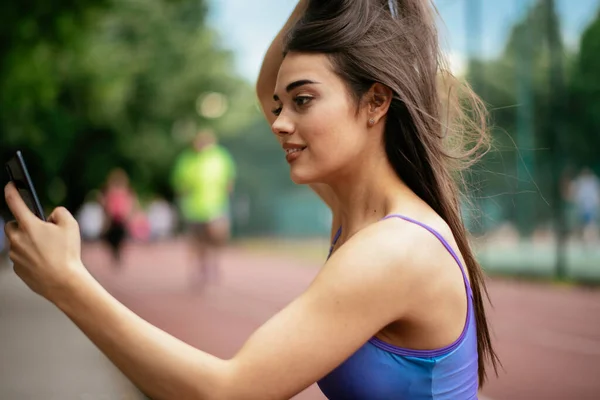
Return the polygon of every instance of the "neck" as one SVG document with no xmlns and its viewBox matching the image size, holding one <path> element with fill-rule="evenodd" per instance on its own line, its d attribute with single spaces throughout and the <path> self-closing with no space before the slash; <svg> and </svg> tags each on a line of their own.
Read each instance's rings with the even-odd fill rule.
<svg viewBox="0 0 600 400">
<path fill-rule="evenodd" d="M 375 156 L 369 155 L 356 162 L 350 169 L 341 173 L 329 185 L 336 196 L 338 207 L 335 212 L 338 212 L 343 232 L 340 240 L 344 241 L 363 228 L 400 209 L 405 209 L 408 205 L 420 200 L 399 178 L 388 161 L 383 147 Z"/>
</svg>

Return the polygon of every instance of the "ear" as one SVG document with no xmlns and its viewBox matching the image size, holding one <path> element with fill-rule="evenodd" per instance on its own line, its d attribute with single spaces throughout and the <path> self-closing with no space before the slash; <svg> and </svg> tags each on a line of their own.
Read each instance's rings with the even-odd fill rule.
<svg viewBox="0 0 600 400">
<path fill-rule="evenodd" d="M 367 116 L 368 120 L 367 125 L 373 126 L 380 122 L 384 118 L 388 111 L 392 100 L 393 94 L 392 90 L 388 87 L 380 83 L 374 83 L 369 90 L 366 98 L 368 102 Z"/>
</svg>

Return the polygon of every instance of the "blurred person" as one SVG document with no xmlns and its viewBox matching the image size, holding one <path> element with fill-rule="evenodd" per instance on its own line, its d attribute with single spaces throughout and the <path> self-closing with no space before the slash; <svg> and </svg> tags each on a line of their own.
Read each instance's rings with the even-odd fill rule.
<svg viewBox="0 0 600 400">
<path fill-rule="evenodd" d="M 467 131 L 475 134 L 476 143 L 486 143 L 485 115 L 476 97 L 457 82 L 451 91 L 437 85 L 436 78 L 445 73 L 438 62 L 440 58 L 433 4 L 419 0 L 378 1 L 372 0 L 301 1 L 267 52 L 256 88 L 266 115 L 290 165 L 291 178 L 295 183 L 311 185 L 332 210 L 332 243 L 328 259 L 307 290 L 256 331 L 233 358 L 221 359 L 186 344 L 147 323 L 124 307 L 91 278 L 80 260 L 77 226 L 65 208 L 55 209 L 48 224 L 34 218 L 10 184 L 6 192 L 7 202 L 20 223 L 8 225 L 9 240 L 17 244 L 16 271 L 31 288 L 62 309 L 129 378 L 152 398 L 227 399 L 289 399 L 316 381 L 329 399 L 476 399 L 490 362 L 497 366 L 484 308 L 485 283 L 483 274 L 471 250 L 461 218 L 455 163 L 457 155 L 445 146 L 457 143 Z M 478 125 L 459 124 L 465 114 L 449 106 L 468 103 Z M 441 98 L 441 93 L 455 93 L 463 89 L 461 102 Z"/>
<path fill-rule="evenodd" d="M 173 185 L 178 198 L 180 212 L 188 234 L 189 246 L 194 266 L 199 266 L 195 272 L 199 273 L 191 282 L 202 284 L 217 280 L 219 251 L 228 241 L 230 236 L 230 195 L 234 187 L 235 173 L 235 164 L 229 152 L 217 143 L 217 138 L 211 130 L 203 130 L 198 133 L 192 144 L 191 149 L 183 152 L 176 161 L 173 173 Z"/>
<path fill-rule="evenodd" d="M 129 221 L 135 206 L 136 197 L 130 186 L 129 178 L 126 172 L 120 168 L 116 168 L 109 173 L 105 186 L 100 195 L 100 202 L 104 210 L 106 220 L 106 224 L 104 232 L 104 238 L 110 248 L 114 264 L 117 268 L 121 265 L 123 244 L 127 237 L 127 232 Z"/>
<path fill-rule="evenodd" d="M 600 181 L 590 168 L 583 168 L 577 177 L 573 180 L 571 188 L 571 195 L 578 215 L 580 230 L 580 236 L 584 243 L 590 243 L 597 239 L 598 235 L 597 231 L 598 229 L 597 225 L 600 207 Z"/>
<path fill-rule="evenodd" d="M 170 203 L 165 199 L 157 195 L 149 204 L 147 212 L 147 216 L 150 227 L 150 235 L 152 240 L 162 240 L 168 238 L 173 233 L 176 222 L 175 213 Z"/>
<path fill-rule="evenodd" d="M 98 191 L 92 191 L 87 195 L 83 205 L 82 205 L 77 214 L 76 219 L 78 221 L 83 240 L 95 240 L 101 236 L 105 222 L 105 212 L 99 200 L 100 194 Z"/>
<path fill-rule="evenodd" d="M 127 223 L 127 235 L 137 242 L 148 242 L 151 237 L 151 229 L 150 222 L 147 215 L 142 208 L 136 207 L 132 212 L 130 217 Z"/>
</svg>

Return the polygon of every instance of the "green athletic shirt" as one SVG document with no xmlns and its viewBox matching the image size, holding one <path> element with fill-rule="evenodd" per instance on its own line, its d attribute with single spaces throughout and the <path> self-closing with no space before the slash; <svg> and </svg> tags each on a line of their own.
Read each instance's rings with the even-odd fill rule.
<svg viewBox="0 0 600 400">
<path fill-rule="evenodd" d="M 173 186 L 179 198 L 179 203 L 183 217 L 190 222 L 207 222 L 227 214 L 229 205 L 229 187 L 235 178 L 235 163 L 227 150 L 217 144 L 213 144 L 199 151 L 189 150 L 183 153 L 176 161 L 172 179 Z"/>
</svg>

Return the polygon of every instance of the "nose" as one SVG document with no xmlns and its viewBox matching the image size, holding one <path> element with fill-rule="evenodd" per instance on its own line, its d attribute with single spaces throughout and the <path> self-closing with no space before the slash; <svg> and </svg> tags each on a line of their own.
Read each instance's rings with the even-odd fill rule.
<svg viewBox="0 0 600 400">
<path fill-rule="evenodd" d="M 271 129 L 276 136 L 280 137 L 289 135 L 293 134 L 295 128 L 293 122 L 288 118 L 282 114 L 280 114 L 271 126 Z"/>
</svg>

